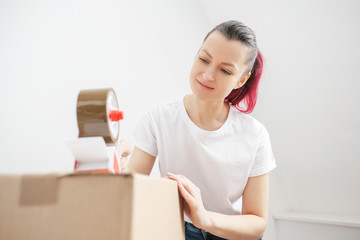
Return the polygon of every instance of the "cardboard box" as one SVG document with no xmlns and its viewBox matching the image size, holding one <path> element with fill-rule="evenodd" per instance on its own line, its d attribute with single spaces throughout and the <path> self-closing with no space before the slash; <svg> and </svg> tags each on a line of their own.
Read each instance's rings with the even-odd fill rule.
<svg viewBox="0 0 360 240">
<path fill-rule="evenodd" d="M 107 173 L 92 173 L 78 174 L 54 175 L 0 175 L 0 240 L 34 239 L 39 240 L 61 239 L 72 240 L 97 240 L 101 239 L 108 240 L 177 240 L 185 240 L 182 204 L 176 182 L 170 180 L 150 177 L 137 174 L 119 175 Z"/>
</svg>

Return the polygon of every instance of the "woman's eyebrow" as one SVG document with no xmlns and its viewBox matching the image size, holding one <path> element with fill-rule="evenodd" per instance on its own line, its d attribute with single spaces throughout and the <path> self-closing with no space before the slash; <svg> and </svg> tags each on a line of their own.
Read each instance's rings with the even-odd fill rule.
<svg viewBox="0 0 360 240">
<path fill-rule="evenodd" d="M 237 66 L 234 65 L 234 64 L 226 62 L 221 62 L 221 64 L 225 65 L 230 66 L 238 70 Z M 201 50 L 206 53 L 210 58 L 213 58 L 209 52 L 207 50 L 203 49 Z"/>
<path fill-rule="evenodd" d="M 204 49 L 201 50 L 204 51 L 211 59 L 212 57 L 208 51 Z"/>
<path fill-rule="evenodd" d="M 233 65 L 235 64 L 224 62 L 221 63 L 224 65 L 230 66 L 238 70 L 237 66 Z"/>
</svg>

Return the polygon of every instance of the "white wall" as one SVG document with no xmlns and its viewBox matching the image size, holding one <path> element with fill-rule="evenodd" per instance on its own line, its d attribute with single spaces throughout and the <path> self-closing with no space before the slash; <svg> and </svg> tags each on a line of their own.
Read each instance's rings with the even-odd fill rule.
<svg viewBox="0 0 360 240">
<path fill-rule="evenodd" d="M 241 20 L 253 28 L 257 34 L 259 46 L 265 56 L 266 66 L 258 103 L 253 115 L 265 124 L 270 134 L 278 166 L 271 176 L 271 189 L 270 212 L 292 211 L 360 217 L 360 191 L 359 184 L 360 154 L 360 113 L 359 102 L 360 80 L 358 69 L 360 54 L 360 16 L 358 12 L 360 5 L 359 1 L 287 1 L 283 0 L 271 1 L 260 0 L 254 1 L 243 1 L 227 0 L 223 1 L 207 0 L 199 0 L 213 25 L 232 18 Z M 275 239 L 274 228 L 271 221 L 265 239 Z"/>
<path fill-rule="evenodd" d="M 190 91 L 188 84 L 188 76 L 192 61 L 209 27 L 203 12 L 197 2 L 191 1 L 144 0 L 130 1 L 106 0 L 102 1 L 76 0 L 31 1 L 11 0 L 0 2 L 0 113 L 1 117 L 0 132 L 0 173 L 21 173 L 69 171 L 73 169 L 73 157 L 64 143 L 68 140 L 75 139 L 78 134 L 76 119 L 76 106 L 77 94 L 81 89 L 111 87 L 116 91 L 120 107 L 125 113 L 125 119 L 121 124 L 121 136 L 127 135 L 134 121 L 151 105 L 161 100 L 182 95 Z"/>
</svg>

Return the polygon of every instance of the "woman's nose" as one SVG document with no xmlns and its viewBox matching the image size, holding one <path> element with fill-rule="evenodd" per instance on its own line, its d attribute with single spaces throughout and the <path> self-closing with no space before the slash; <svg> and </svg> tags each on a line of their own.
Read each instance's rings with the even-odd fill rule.
<svg viewBox="0 0 360 240">
<path fill-rule="evenodd" d="M 204 80 L 213 81 L 215 80 L 215 76 L 214 71 L 210 66 L 209 68 L 205 69 L 202 75 L 203 75 Z"/>
</svg>

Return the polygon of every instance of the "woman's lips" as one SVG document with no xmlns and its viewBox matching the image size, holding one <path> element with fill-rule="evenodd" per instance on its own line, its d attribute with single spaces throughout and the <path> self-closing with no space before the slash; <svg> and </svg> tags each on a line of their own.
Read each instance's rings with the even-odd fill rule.
<svg viewBox="0 0 360 240">
<path fill-rule="evenodd" d="M 197 80 L 196 80 L 201 86 L 207 89 L 211 89 L 209 90 L 215 89 L 204 84 Z"/>
</svg>

